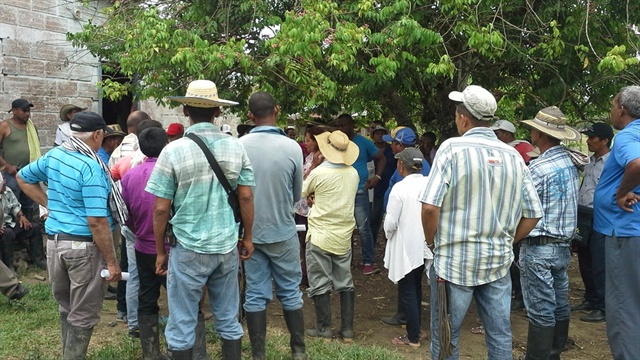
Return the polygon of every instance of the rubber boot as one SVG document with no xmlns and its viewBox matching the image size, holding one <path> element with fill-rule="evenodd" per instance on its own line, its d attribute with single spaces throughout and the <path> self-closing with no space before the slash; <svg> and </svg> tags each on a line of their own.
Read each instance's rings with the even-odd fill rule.
<svg viewBox="0 0 640 360">
<path fill-rule="evenodd" d="M 2 256 L 2 261 L 11 271 L 15 271 L 13 264 L 14 246 L 13 242 L 5 242 L 4 240 L 0 239 L 0 252 Z"/>
<path fill-rule="evenodd" d="M 553 327 L 539 327 L 530 323 L 529 323 L 527 343 L 527 350 L 525 360 L 548 360 L 552 346 L 555 328 Z"/>
<path fill-rule="evenodd" d="M 396 312 L 393 316 L 380 318 L 381 322 L 387 325 L 396 326 L 400 326 L 404 327 L 406 324 L 406 315 L 403 307 L 400 300 L 401 298 L 399 290 L 398 289 L 397 303 Z"/>
<path fill-rule="evenodd" d="M 29 244 L 28 243 L 29 254 L 35 266 L 43 270 L 47 270 L 47 264 L 44 256 L 44 252 L 42 239 L 39 234 L 32 239 L 28 240 Z"/>
<path fill-rule="evenodd" d="M 167 349 L 167 356 L 169 360 L 192 360 L 193 358 L 193 349 L 183 350 L 175 350 Z"/>
<path fill-rule="evenodd" d="M 340 292 L 341 314 L 341 328 L 339 332 L 339 336 L 341 337 L 344 342 L 352 342 L 354 336 L 353 329 L 354 315 L 355 295 L 355 291 L 350 291 Z"/>
<path fill-rule="evenodd" d="M 193 349 L 193 360 L 209 360 L 206 347 L 206 327 L 204 314 L 200 312 L 198 314 L 198 318 L 195 330 L 195 341 Z"/>
<path fill-rule="evenodd" d="M 266 310 L 255 312 L 246 312 L 245 317 L 250 340 L 252 356 L 253 360 L 265 360 L 265 349 L 266 327 Z"/>
<path fill-rule="evenodd" d="M 68 314 L 66 313 L 60 313 L 61 336 L 62 353 L 64 358 L 64 356 L 68 331 L 70 326 L 67 320 Z"/>
<path fill-rule="evenodd" d="M 157 315 L 138 315 L 140 338 L 141 346 L 143 353 L 143 360 L 163 360 L 167 358 L 160 352 L 159 336 L 158 317 Z"/>
<path fill-rule="evenodd" d="M 301 307 L 300 309 L 291 311 L 284 311 L 284 318 L 290 334 L 290 346 L 292 350 L 292 360 L 307 360 L 305 341 L 304 338 L 304 321 L 303 310 Z"/>
<path fill-rule="evenodd" d="M 560 360 L 560 355 L 564 349 L 568 338 L 569 324 L 569 319 L 560 321 L 556 321 L 552 346 L 549 358 L 551 360 Z"/>
<path fill-rule="evenodd" d="M 87 352 L 92 333 L 94 328 L 85 329 L 70 325 L 67 331 L 67 337 L 65 343 L 63 358 L 65 360 L 82 360 L 86 359 Z"/>
<path fill-rule="evenodd" d="M 323 338 L 328 341 L 332 340 L 331 323 L 330 294 L 329 292 L 319 295 L 313 297 L 316 316 L 316 329 L 308 329 L 305 331 L 305 335 L 315 338 Z"/>
<path fill-rule="evenodd" d="M 241 360 L 241 345 L 242 339 L 232 340 L 228 340 L 222 339 L 222 360 Z"/>
</svg>

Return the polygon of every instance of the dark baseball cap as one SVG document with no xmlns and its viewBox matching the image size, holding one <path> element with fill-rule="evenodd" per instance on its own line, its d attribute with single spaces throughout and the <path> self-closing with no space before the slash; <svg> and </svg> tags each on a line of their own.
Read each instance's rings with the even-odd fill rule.
<svg viewBox="0 0 640 360">
<path fill-rule="evenodd" d="M 28 101 L 28 100 L 20 98 L 21 99 L 17 99 L 12 102 L 12 106 L 10 110 L 7 112 L 11 112 L 14 108 L 24 109 L 22 110 L 33 107 L 33 104 Z"/>
<path fill-rule="evenodd" d="M 612 140 L 614 135 L 612 127 L 610 125 L 603 123 L 594 123 L 587 129 L 580 133 L 590 136 L 595 136 L 601 139 L 607 138 L 606 139 Z"/>
<path fill-rule="evenodd" d="M 421 151 L 415 148 L 410 147 L 405 149 L 394 156 L 397 159 L 401 160 L 405 165 L 414 170 L 418 170 L 422 169 L 422 162 L 424 157 Z"/>
<path fill-rule="evenodd" d="M 94 112 L 88 111 L 83 111 L 76 113 L 70 121 L 70 128 L 72 131 L 83 132 L 92 132 L 98 130 L 103 129 L 107 132 L 107 125 L 102 116 Z"/>
</svg>

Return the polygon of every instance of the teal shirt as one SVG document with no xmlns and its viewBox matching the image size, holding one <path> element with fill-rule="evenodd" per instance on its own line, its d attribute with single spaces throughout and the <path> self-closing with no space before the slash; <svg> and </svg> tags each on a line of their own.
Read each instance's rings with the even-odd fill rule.
<svg viewBox="0 0 640 360">
<path fill-rule="evenodd" d="M 167 145 L 158 158 L 145 190 L 153 195 L 173 201 L 173 216 L 170 221 L 175 235 L 182 246 L 197 253 L 210 254 L 225 254 L 234 249 L 238 241 L 238 225 L 235 221 L 232 210 L 227 201 L 228 197 L 209 164 L 204 154 L 195 142 L 185 136 Z M 212 152 L 232 187 L 236 189 L 238 185 L 255 186 L 253 170 L 243 145 L 237 139 L 218 131 L 212 123 L 197 123 L 188 128 L 185 134 L 193 133 L 201 137 Z"/>
</svg>

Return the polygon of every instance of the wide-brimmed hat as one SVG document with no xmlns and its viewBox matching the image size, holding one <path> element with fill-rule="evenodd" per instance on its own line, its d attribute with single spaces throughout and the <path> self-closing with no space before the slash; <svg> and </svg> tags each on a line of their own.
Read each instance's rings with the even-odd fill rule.
<svg viewBox="0 0 640 360">
<path fill-rule="evenodd" d="M 177 96 L 167 97 L 168 100 L 176 101 L 189 106 L 201 108 L 210 108 L 224 106 L 233 106 L 238 105 L 238 102 L 218 98 L 218 92 L 215 83 L 209 80 L 195 80 L 190 83 L 187 89 L 185 96 Z"/>
<path fill-rule="evenodd" d="M 331 132 L 324 132 L 315 136 L 320 152 L 329 162 L 339 164 L 351 165 L 355 162 L 359 155 L 359 148 L 354 142 L 350 141 L 347 135 L 339 130 Z"/>
<path fill-rule="evenodd" d="M 577 130 L 566 124 L 566 117 L 559 108 L 555 106 L 551 106 L 543 109 L 538 112 L 534 119 L 530 120 L 522 120 L 520 121 L 558 140 L 576 141 L 581 139 L 581 134 Z"/>
<path fill-rule="evenodd" d="M 84 111 L 88 108 L 82 108 L 78 106 L 71 104 L 67 104 L 63 106 L 62 107 L 60 111 L 60 119 L 63 121 L 67 121 L 71 120 L 67 118 L 68 113 L 74 110 L 80 111 Z"/>
<path fill-rule="evenodd" d="M 105 129 L 104 139 L 106 139 L 110 137 L 124 137 L 127 135 L 123 132 L 118 130 L 116 130 L 112 127 L 108 125 L 107 126 Z"/>
</svg>

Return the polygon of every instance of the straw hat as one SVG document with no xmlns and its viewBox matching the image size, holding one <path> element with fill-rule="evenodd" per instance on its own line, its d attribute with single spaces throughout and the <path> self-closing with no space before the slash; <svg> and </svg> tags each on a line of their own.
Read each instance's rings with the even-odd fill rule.
<svg viewBox="0 0 640 360">
<path fill-rule="evenodd" d="M 339 164 L 352 165 L 356 160 L 359 155 L 359 148 L 354 142 L 350 141 L 347 135 L 341 131 L 337 130 L 333 132 L 324 132 L 315 136 L 320 152 L 329 162 Z"/>
<path fill-rule="evenodd" d="M 67 117 L 68 113 L 74 110 L 80 111 L 84 111 L 88 108 L 84 108 L 71 104 L 66 104 L 61 108 L 59 116 L 60 116 L 61 121 L 67 121 L 71 120 Z"/>
<path fill-rule="evenodd" d="M 222 106 L 233 106 L 238 105 L 238 102 L 218 98 L 218 92 L 215 83 L 209 80 L 195 80 L 190 83 L 187 89 L 185 96 L 179 96 L 167 97 L 168 100 L 176 101 L 189 106 L 201 108 L 210 108 Z"/>
<path fill-rule="evenodd" d="M 576 141 L 581 139 L 581 134 L 575 129 L 570 126 L 566 125 L 566 117 L 557 106 L 550 106 L 539 111 L 534 119 L 530 120 L 522 120 L 520 121 L 556 139 L 570 141 Z"/>
</svg>

